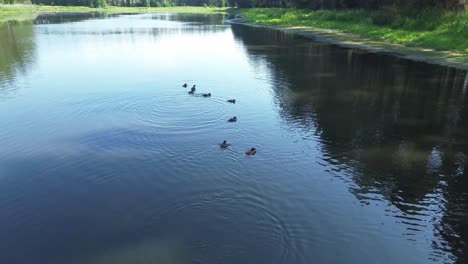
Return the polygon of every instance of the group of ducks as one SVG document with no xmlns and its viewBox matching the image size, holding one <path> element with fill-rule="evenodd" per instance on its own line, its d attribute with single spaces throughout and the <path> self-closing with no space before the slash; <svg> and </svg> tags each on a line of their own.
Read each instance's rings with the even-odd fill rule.
<svg viewBox="0 0 468 264">
<path fill-rule="evenodd" d="M 224 149 L 228 149 L 227 148 L 232 145 L 226 142 L 228 141 L 224 140 L 223 142 L 219 144 L 220 148 Z M 251 149 L 245 152 L 245 154 L 249 156 L 257 154 L 256 153 L 256 148 L 251 148 Z M 196 90 L 196 85 L 193 85 L 188 93 L 194 95 Z M 237 122 L 237 117 L 235 116 L 233 117 L 228 119 L 228 122 Z M 211 97 L 211 93 L 204 93 L 200 95 L 203 97 Z M 235 104 L 237 100 L 233 99 L 228 99 L 227 102 Z M 188 86 L 187 83 L 185 83 L 181 86 L 185 88 L 189 87 Z"/>
</svg>

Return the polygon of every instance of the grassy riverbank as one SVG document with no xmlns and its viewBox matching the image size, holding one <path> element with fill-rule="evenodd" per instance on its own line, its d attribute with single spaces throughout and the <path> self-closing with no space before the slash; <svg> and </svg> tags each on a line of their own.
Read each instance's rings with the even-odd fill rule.
<svg viewBox="0 0 468 264">
<path fill-rule="evenodd" d="M 246 9 L 240 10 L 244 17 L 245 22 L 267 25 L 283 26 L 288 27 L 309 27 L 336 30 L 343 32 L 355 34 L 359 36 L 377 40 L 381 40 L 401 44 L 410 47 L 419 47 L 450 51 L 464 54 L 468 54 L 468 13 L 464 13 L 458 14 L 450 12 L 421 12 L 373 11 L 374 12 L 359 10 L 337 11 L 314 11 L 290 9 L 256 9 Z"/>
<path fill-rule="evenodd" d="M 13 20 L 27 20 L 34 19 L 39 13 L 64 12 L 70 12 L 74 13 L 85 12 L 95 12 L 118 13 L 156 13 L 161 12 L 194 13 L 204 14 L 217 13 L 226 13 L 228 8 L 218 8 L 196 7 L 157 7 L 153 8 L 131 7 L 117 7 L 111 6 L 103 8 L 93 8 L 81 6 L 49 6 L 27 5 L 0 5 L 0 21 Z"/>
</svg>

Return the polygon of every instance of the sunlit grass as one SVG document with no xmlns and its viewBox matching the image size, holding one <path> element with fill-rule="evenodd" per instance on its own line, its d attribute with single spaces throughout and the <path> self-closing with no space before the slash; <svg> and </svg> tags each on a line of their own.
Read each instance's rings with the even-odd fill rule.
<svg viewBox="0 0 468 264">
<path fill-rule="evenodd" d="M 14 12 L 14 11 L 6 13 L 2 13 L 0 10 L 0 23 L 11 20 L 20 21 L 33 20 L 37 15 L 31 12 L 26 12 L 28 13 L 22 12 Z"/>
<path fill-rule="evenodd" d="M 342 11 L 316 11 L 289 9 L 245 9 L 240 11 L 244 16 L 246 22 L 261 24 L 283 26 L 304 26 L 336 30 L 351 33 L 368 38 L 402 44 L 408 46 L 430 48 L 438 50 L 445 50 L 468 54 L 468 13 L 441 12 L 429 11 L 424 12 L 380 11 L 371 12 L 362 10 Z"/>
</svg>

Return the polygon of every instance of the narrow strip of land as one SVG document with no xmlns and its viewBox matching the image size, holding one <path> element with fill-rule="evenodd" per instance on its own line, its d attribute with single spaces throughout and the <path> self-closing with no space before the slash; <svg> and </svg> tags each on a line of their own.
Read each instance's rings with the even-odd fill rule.
<svg viewBox="0 0 468 264">
<path fill-rule="evenodd" d="M 100 12 L 114 14 L 152 13 L 190 13 L 205 14 L 226 13 L 229 8 L 205 7 L 131 7 L 123 7 L 111 6 L 99 8 L 92 8 L 84 6 L 67 6 L 23 5 L 0 5 L 0 22 L 11 20 L 21 21 L 34 19 L 37 15 L 45 13 L 75 13 Z"/>
<path fill-rule="evenodd" d="M 455 67 L 468 70 L 468 14 L 447 12 L 441 13 L 421 13 L 420 17 L 404 18 L 404 14 L 396 15 L 381 23 L 383 25 L 377 25 L 377 14 L 385 17 L 384 13 L 357 10 L 351 11 L 313 11 L 290 9 L 262 9 L 254 8 L 237 11 L 242 15 L 242 19 L 231 20 L 235 23 L 240 23 L 251 26 L 262 26 L 296 33 L 316 40 L 348 47 L 362 49 L 374 52 L 388 53 L 404 58 Z"/>
</svg>

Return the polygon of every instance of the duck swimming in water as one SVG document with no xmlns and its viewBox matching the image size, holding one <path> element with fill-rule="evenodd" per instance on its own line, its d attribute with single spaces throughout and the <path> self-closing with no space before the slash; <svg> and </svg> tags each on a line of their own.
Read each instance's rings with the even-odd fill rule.
<svg viewBox="0 0 468 264">
<path fill-rule="evenodd" d="M 223 142 L 219 144 L 220 146 L 220 148 L 224 149 L 228 148 L 231 144 L 228 144 L 226 140 L 223 141 Z"/>
<path fill-rule="evenodd" d="M 195 86 L 195 84 L 191 89 L 192 90 L 187 93 L 191 94 L 194 94 L 196 89 Z"/>
<path fill-rule="evenodd" d="M 235 105 L 236 101 L 235 99 L 230 99 L 228 100 L 227 101 L 227 102 L 234 103 Z"/>
<path fill-rule="evenodd" d="M 235 116 L 229 119 L 228 118 L 228 122 L 237 122 L 237 117 Z"/>
<path fill-rule="evenodd" d="M 252 148 L 245 153 L 245 154 L 249 156 L 257 154 L 256 153 L 256 148 Z"/>
<path fill-rule="evenodd" d="M 181 86 L 184 88 L 187 88 L 188 84 L 187 86 L 187 83 L 185 83 Z"/>
<path fill-rule="evenodd" d="M 206 93 L 201 95 L 204 97 L 211 97 L 211 93 Z"/>
</svg>

